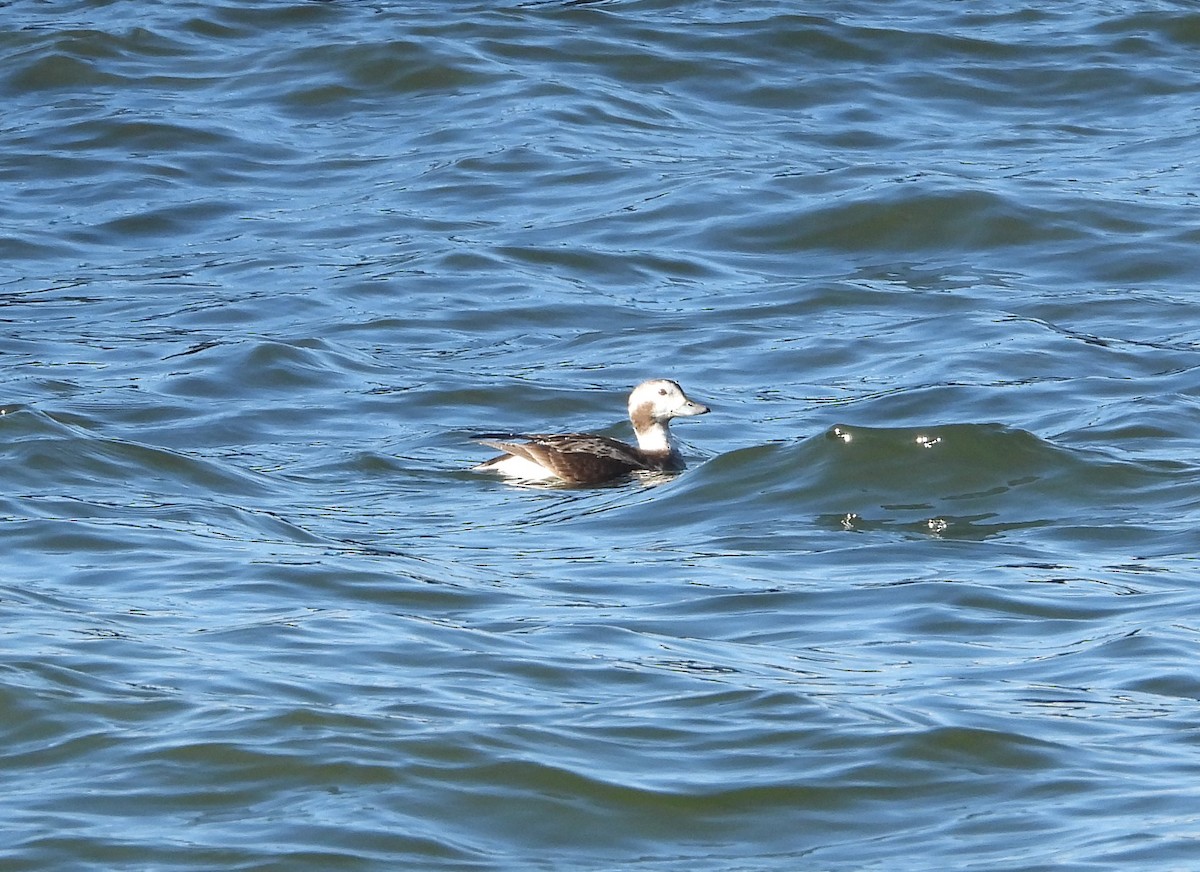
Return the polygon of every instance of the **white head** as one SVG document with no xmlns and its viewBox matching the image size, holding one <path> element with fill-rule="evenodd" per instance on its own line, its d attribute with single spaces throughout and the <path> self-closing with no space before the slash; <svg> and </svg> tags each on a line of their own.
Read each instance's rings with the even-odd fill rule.
<svg viewBox="0 0 1200 872">
<path fill-rule="evenodd" d="M 672 418 L 696 416 L 710 412 L 709 408 L 688 398 L 678 383 L 665 379 L 656 379 L 643 382 L 632 390 L 628 403 L 629 415 L 641 448 L 646 451 L 657 452 L 667 452 L 671 450 L 668 423 Z"/>
</svg>

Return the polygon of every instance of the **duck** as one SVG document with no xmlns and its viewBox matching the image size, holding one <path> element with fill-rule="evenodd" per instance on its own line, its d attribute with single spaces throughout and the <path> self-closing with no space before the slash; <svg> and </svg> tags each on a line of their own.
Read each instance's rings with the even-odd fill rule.
<svg viewBox="0 0 1200 872">
<path fill-rule="evenodd" d="M 636 446 L 610 437 L 586 433 L 542 434 L 479 434 L 473 439 L 503 453 L 473 467 L 475 471 L 499 474 L 507 478 L 527 481 L 590 485 L 609 482 L 640 472 L 678 472 L 686 465 L 671 436 L 668 423 L 675 418 L 692 417 L 709 413 L 709 407 L 689 398 L 678 383 L 669 379 L 651 379 L 638 384 L 628 396 L 627 410 L 637 441 Z"/>
</svg>

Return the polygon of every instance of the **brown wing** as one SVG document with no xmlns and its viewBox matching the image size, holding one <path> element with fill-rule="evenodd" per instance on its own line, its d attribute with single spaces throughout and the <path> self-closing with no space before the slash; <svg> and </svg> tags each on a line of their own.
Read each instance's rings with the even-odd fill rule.
<svg viewBox="0 0 1200 872">
<path fill-rule="evenodd" d="M 537 463 L 568 483 L 594 484 L 620 477 L 634 471 L 652 468 L 637 449 L 615 439 L 588 434 L 537 434 L 517 437 L 526 441 L 479 439 L 482 443 L 512 455 Z"/>
</svg>

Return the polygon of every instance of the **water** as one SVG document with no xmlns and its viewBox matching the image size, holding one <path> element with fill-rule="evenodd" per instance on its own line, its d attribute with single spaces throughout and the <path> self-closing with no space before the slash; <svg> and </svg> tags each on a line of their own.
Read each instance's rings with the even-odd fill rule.
<svg viewBox="0 0 1200 872">
<path fill-rule="evenodd" d="M 1184 870 L 1199 859 L 1200 540 L 1197 91 L 1200 14 L 1191 3 L 1001 4 L 568 3 L 17 3 L 1 8 L 0 431 L 6 486 L 0 499 L 1 866 L 7 869 L 125 869 Z M 584 489 L 515 488 L 473 473 L 476 430 L 590 429 L 621 436 L 625 392 L 647 376 L 673 377 L 715 413 L 678 424 L 691 468 L 667 483 Z"/>
</svg>

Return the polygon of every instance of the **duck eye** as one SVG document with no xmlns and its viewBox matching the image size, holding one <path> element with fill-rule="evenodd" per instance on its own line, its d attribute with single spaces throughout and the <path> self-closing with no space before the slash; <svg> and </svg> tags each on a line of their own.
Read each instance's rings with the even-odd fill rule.
<svg viewBox="0 0 1200 872">
<path fill-rule="evenodd" d="M 666 396 L 668 392 L 665 388 L 660 388 L 658 392 L 660 396 Z"/>
</svg>

